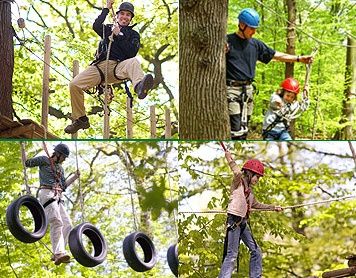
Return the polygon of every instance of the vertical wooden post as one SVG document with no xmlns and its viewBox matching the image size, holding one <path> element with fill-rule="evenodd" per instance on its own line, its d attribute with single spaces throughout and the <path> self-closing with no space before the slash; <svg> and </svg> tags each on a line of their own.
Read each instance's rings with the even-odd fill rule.
<svg viewBox="0 0 356 278">
<path fill-rule="evenodd" d="M 77 75 L 79 74 L 79 62 L 78 60 L 74 60 L 73 63 L 73 78 Z M 77 131 L 76 133 L 72 134 L 71 137 L 73 139 L 77 139 L 78 135 Z M 73 123 L 75 119 L 73 119 L 72 121 Z"/>
<path fill-rule="evenodd" d="M 171 137 L 171 122 L 170 113 L 170 109 L 166 107 L 165 110 L 165 139 L 170 139 Z"/>
<path fill-rule="evenodd" d="M 48 123 L 49 103 L 48 105 L 49 99 L 49 85 L 50 65 L 51 43 L 51 37 L 48 35 L 45 36 L 44 53 L 44 62 L 43 79 L 42 100 L 42 108 L 41 123 L 45 128 L 47 131 L 48 127 Z"/>
<path fill-rule="evenodd" d="M 156 128 L 156 121 L 155 106 L 150 106 L 150 134 L 151 132 L 150 138 L 153 139 L 157 137 Z"/>
<path fill-rule="evenodd" d="M 131 98 L 127 97 L 126 104 L 127 123 L 126 137 L 128 138 L 132 138 L 133 136 L 133 117 L 132 108 L 130 106 L 130 99 Z"/>
</svg>

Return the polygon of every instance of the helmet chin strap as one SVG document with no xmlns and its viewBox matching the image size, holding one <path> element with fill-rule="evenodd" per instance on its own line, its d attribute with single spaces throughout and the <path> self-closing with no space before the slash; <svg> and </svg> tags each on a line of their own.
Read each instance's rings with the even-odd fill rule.
<svg viewBox="0 0 356 278">
<path fill-rule="evenodd" d="M 245 26 L 243 29 L 240 27 L 240 23 L 238 26 L 239 27 L 239 31 L 241 31 L 244 39 L 246 39 L 246 37 L 244 33 L 247 27 L 246 23 Z"/>
</svg>

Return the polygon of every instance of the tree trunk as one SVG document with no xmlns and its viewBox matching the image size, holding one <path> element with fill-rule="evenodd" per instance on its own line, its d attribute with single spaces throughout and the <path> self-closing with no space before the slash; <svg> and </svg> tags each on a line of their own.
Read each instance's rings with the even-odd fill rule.
<svg viewBox="0 0 356 278">
<path fill-rule="evenodd" d="M 0 66 L 0 114 L 6 116 L 11 119 L 13 118 L 12 97 L 12 80 L 14 65 L 14 54 L 13 37 L 13 33 L 11 21 L 11 5 L 9 1 L 0 0 Z"/>
<path fill-rule="evenodd" d="M 340 134 L 340 140 L 348 140 L 353 139 L 352 125 L 354 112 L 355 108 L 351 100 L 354 99 L 356 94 L 355 87 L 356 89 L 356 69 L 355 71 L 356 63 L 356 53 L 355 49 L 356 45 L 355 40 L 350 37 L 348 37 L 347 44 L 352 47 L 347 48 L 346 62 L 345 81 L 345 86 L 343 103 L 342 116 L 339 124 L 346 124 L 342 128 Z"/>
<path fill-rule="evenodd" d="M 226 39 L 227 11 L 228 0 L 217 0 L 213 1 L 199 0 L 181 0 L 179 4 L 180 12 L 180 16 L 179 20 L 180 24 L 179 32 L 180 40 L 179 50 L 180 54 L 179 64 L 180 72 L 179 84 L 180 92 L 180 139 L 215 139 L 217 140 L 230 138 L 230 131 L 226 90 L 226 66 L 224 48 Z"/>
<path fill-rule="evenodd" d="M 287 31 L 287 39 L 286 52 L 289 54 L 295 55 L 295 43 L 296 33 L 295 29 L 296 23 L 296 1 L 294 0 L 286 0 L 287 12 L 288 16 Z M 285 74 L 285 78 L 292 77 L 294 76 L 294 63 L 286 63 Z M 291 124 L 290 125 L 290 129 L 292 138 L 294 139 L 295 135 L 295 120 L 292 120 Z"/>
</svg>

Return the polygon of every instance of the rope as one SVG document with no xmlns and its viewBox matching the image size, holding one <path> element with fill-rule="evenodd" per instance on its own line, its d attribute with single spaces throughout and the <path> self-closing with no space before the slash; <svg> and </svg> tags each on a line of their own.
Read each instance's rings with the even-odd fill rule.
<svg viewBox="0 0 356 278">
<path fill-rule="evenodd" d="M 223 142 L 224 141 L 219 141 L 220 144 L 225 152 L 227 151 L 227 149 Z"/>
<path fill-rule="evenodd" d="M 137 223 L 136 220 L 136 215 L 134 203 L 132 190 L 130 174 L 129 173 L 129 169 L 128 154 L 129 153 L 125 152 L 126 158 L 126 165 L 127 169 L 128 179 L 130 194 L 131 203 L 133 219 L 134 221 L 134 230 L 137 231 L 138 229 Z"/>
<path fill-rule="evenodd" d="M 79 192 L 80 196 L 80 200 L 81 214 L 82 222 L 85 222 L 84 202 L 84 198 L 82 192 L 80 177 L 78 177 Z M 77 174 L 79 171 L 78 154 L 77 141 L 75 141 L 75 146 L 76 162 Z"/>
<path fill-rule="evenodd" d="M 173 200 L 172 193 L 172 188 L 170 180 L 170 175 L 168 170 L 168 166 L 167 157 L 168 156 L 167 152 L 168 144 L 169 143 L 167 140 L 166 144 L 165 161 L 165 167 L 168 178 L 168 183 L 170 191 L 170 201 L 172 204 Z M 173 210 L 174 226 L 177 238 L 179 237 L 178 229 L 176 223 L 176 213 L 174 209 Z"/>
<path fill-rule="evenodd" d="M 303 207 L 310 206 L 318 204 L 327 203 L 337 201 L 354 198 L 356 197 L 356 195 L 348 195 L 350 196 L 339 197 L 341 198 L 336 198 L 320 201 L 308 203 L 304 203 L 295 205 L 282 207 L 283 210 L 288 209 L 293 209 Z M 208 211 L 180 211 L 179 214 L 225 214 L 228 212 L 221 210 L 212 210 Z M 275 209 L 253 209 L 252 207 L 251 211 L 275 211 Z"/>
<path fill-rule="evenodd" d="M 25 150 L 25 142 L 20 142 L 21 152 L 21 158 L 23 169 L 24 178 L 25 184 L 25 189 L 27 194 L 31 195 L 31 191 L 29 186 L 28 183 L 27 169 L 25 165 L 26 159 L 27 161 Z"/>
</svg>

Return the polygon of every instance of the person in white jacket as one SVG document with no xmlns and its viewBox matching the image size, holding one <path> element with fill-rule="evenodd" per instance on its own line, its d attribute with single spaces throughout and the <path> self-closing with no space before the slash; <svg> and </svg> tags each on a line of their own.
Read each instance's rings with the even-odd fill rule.
<svg viewBox="0 0 356 278">
<path fill-rule="evenodd" d="M 305 88 L 306 91 L 301 102 L 298 102 L 297 97 L 300 90 L 299 86 L 299 82 L 295 79 L 291 78 L 286 78 L 281 84 L 281 89 L 272 95 L 270 101 L 269 108 L 265 115 L 263 125 L 263 130 L 262 134 L 264 140 L 292 140 L 289 131 L 290 122 L 294 119 L 301 115 L 309 106 L 309 101 L 307 97 L 306 98 L 308 88 Z"/>
</svg>

